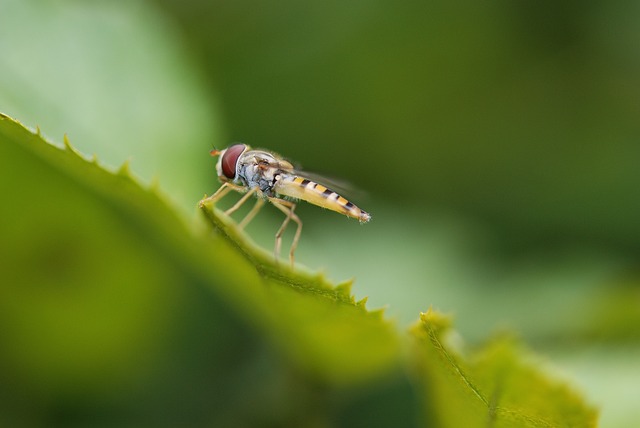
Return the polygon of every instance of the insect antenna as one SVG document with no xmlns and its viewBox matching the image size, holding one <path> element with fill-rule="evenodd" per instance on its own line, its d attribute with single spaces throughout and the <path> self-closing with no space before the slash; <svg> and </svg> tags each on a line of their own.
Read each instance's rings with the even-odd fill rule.
<svg viewBox="0 0 640 428">
<path fill-rule="evenodd" d="M 210 153 L 211 156 L 217 156 L 219 155 L 221 151 L 217 149 L 213 143 L 211 144 L 212 148 L 209 153 Z"/>
</svg>

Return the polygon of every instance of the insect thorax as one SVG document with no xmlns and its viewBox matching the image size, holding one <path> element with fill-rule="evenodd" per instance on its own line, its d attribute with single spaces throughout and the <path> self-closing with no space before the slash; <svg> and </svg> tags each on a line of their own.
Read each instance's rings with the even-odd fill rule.
<svg viewBox="0 0 640 428">
<path fill-rule="evenodd" d="M 275 196 L 274 187 L 276 183 L 276 178 L 281 171 L 275 167 L 265 167 L 253 162 L 249 162 L 247 163 L 241 163 L 238 171 L 237 178 L 244 185 L 251 189 L 256 187 L 267 196 L 271 197 Z"/>
</svg>

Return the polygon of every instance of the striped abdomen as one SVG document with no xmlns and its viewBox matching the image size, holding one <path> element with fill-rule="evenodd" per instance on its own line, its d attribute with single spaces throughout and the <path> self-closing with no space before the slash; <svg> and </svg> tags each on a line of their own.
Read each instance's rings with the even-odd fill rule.
<svg viewBox="0 0 640 428">
<path fill-rule="evenodd" d="M 315 205 L 320 206 L 359 220 L 361 222 L 368 222 L 372 216 L 351 202 L 337 193 L 318 183 L 298 176 L 282 177 L 275 185 L 275 191 L 279 194 L 304 200 Z"/>
</svg>

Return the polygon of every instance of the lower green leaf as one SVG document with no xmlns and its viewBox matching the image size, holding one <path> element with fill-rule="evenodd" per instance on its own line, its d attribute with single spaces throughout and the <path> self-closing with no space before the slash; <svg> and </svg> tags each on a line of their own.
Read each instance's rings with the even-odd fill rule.
<svg viewBox="0 0 640 428">
<path fill-rule="evenodd" d="M 597 412 L 585 404 L 579 396 L 564 384 L 549 379 L 515 341 L 507 338 L 496 339 L 465 359 L 446 342 L 449 331 L 449 319 L 431 310 L 421 315 L 420 323 L 413 329 L 417 340 L 418 359 L 416 363 L 420 373 L 425 398 L 439 427 L 597 427 Z"/>
</svg>

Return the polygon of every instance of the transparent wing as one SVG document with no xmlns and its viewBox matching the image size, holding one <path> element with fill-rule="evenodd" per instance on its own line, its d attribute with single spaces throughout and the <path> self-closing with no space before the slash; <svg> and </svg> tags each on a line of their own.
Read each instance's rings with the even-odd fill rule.
<svg viewBox="0 0 640 428">
<path fill-rule="evenodd" d="M 301 168 L 299 164 L 293 162 L 285 158 L 274 152 L 263 149 L 254 149 L 246 153 L 247 156 L 252 156 L 261 161 L 272 168 L 276 168 L 283 172 L 296 176 L 302 177 L 323 185 L 337 193 L 346 197 L 353 198 L 357 198 L 360 200 L 368 199 L 366 193 L 345 180 L 337 179 L 313 172 L 307 171 Z"/>
<path fill-rule="evenodd" d="M 367 193 L 346 180 L 338 179 L 332 177 L 328 177 L 322 174 L 317 173 L 295 168 L 293 174 L 310 180 L 319 183 L 345 197 L 357 199 L 360 201 L 367 199 Z"/>
</svg>

